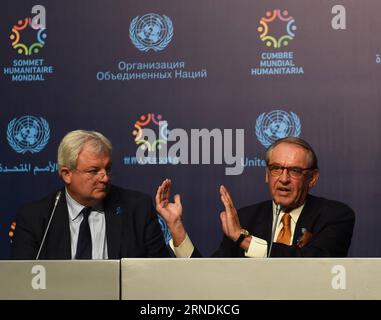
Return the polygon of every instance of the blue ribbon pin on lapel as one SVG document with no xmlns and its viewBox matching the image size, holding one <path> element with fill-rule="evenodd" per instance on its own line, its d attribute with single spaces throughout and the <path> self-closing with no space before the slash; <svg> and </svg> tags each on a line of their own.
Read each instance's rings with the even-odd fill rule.
<svg viewBox="0 0 381 320">
<path fill-rule="evenodd" d="M 118 206 L 116 209 L 116 214 L 119 215 L 123 214 L 124 213 L 124 209 L 122 207 Z"/>
</svg>

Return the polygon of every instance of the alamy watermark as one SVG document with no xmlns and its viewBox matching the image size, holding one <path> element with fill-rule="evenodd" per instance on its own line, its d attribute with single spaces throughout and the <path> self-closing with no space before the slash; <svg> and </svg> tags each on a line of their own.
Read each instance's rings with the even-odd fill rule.
<svg viewBox="0 0 381 320">
<path fill-rule="evenodd" d="M 139 145 L 136 152 L 136 159 L 139 164 L 156 163 L 187 164 L 225 164 L 225 175 L 239 175 L 243 173 L 244 167 L 242 160 L 244 157 L 244 129 L 214 129 L 210 130 L 206 129 L 191 129 L 189 133 L 185 130 L 181 128 L 167 129 L 168 126 L 167 121 L 159 121 L 159 132 L 166 132 L 163 140 L 163 134 L 158 139 L 156 131 L 148 128 L 142 129 L 141 143 Z M 163 160 L 168 158 L 168 162 Z"/>
</svg>

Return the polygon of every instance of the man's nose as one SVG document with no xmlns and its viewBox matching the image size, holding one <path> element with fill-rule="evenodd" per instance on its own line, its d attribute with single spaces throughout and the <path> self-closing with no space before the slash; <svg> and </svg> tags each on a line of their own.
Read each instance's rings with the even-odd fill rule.
<svg viewBox="0 0 381 320">
<path fill-rule="evenodd" d="M 111 176 L 110 172 L 109 172 L 105 170 L 101 171 L 98 174 L 100 178 L 100 181 L 105 182 L 109 182 L 111 178 Z"/>
<path fill-rule="evenodd" d="M 282 182 L 288 182 L 290 180 L 290 176 L 288 170 L 285 168 L 284 168 L 281 175 L 280 174 L 279 180 Z"/>
</svg>

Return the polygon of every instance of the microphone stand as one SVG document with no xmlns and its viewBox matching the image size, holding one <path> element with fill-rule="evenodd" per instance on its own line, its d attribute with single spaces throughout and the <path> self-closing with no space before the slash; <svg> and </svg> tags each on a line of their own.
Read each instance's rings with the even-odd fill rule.
<svg viewBox="0 0 381 320">
<path fill-rule="evenodd" d="M 54 206 L 48 222 L 48 224 L 45 231 L 42 241 L 40 246 L 36 257 L 35 260 L 38 260 L 44 243 L 46 236 L 48 231 L 54 214 L 59 200 L 61 196 L 61 191 L 58 191 L 57 195 L 56 196 Z"/>
<path fill-rule="evenodd" d="M 279 217 L 281 210 L 282 209 L 280 204 L 277 204 L 276 207 L 276 214 L 275 223 L 272 229 L 271 239 L 270 246 L 267 257 L 269 258 L 271 254 L 273 244 L 274 240 L 275 232 L 277 225 Z"/>
</svg>

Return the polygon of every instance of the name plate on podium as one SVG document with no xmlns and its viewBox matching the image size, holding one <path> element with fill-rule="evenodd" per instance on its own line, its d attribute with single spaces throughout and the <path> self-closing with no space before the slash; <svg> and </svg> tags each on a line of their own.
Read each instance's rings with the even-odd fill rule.
<svg viewBox="0 0 381 320">
<path fill-rule="evenodd" d="M 87 260 L 47 261 L 40 260 L 38 261 L 0 261 L 0 300 L 53 299 L 90 299 L 115 300 L 120 299 L 119 287 L 120 275 L 120 260 Z"/>
<path fill-rule="evenodd" d="M 202 258 L 200 259 L 123 259 L 121 263 L 122 288 L 121 289 L 122 299 L 175 300 L 308 300 L 346 300 L 381 299 L 381 259 L 373 258 L 364 259 L 350 258 L 335 259 L 325 258 L 282 258 L 258 259 L 238 258 L 234 259 L 222 258 Z"/>
</svg>

